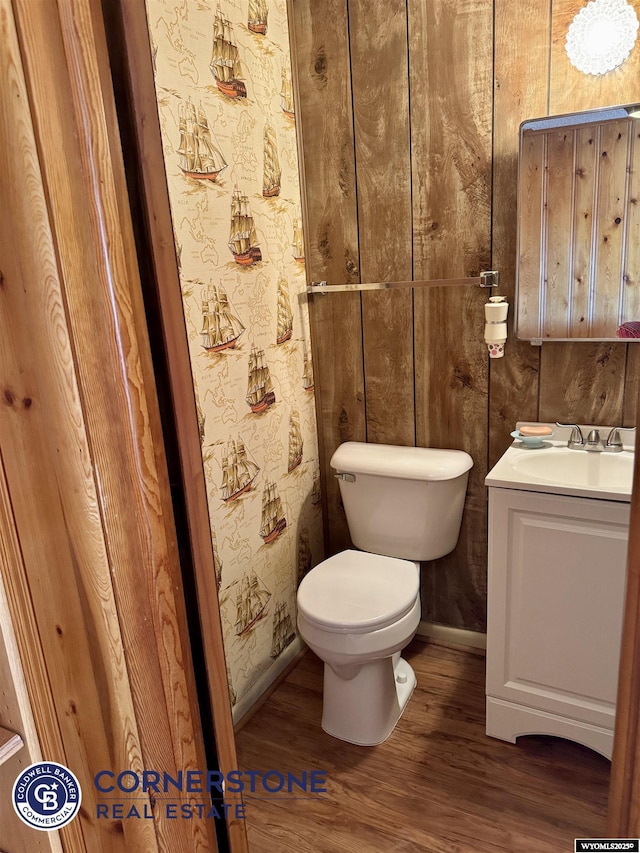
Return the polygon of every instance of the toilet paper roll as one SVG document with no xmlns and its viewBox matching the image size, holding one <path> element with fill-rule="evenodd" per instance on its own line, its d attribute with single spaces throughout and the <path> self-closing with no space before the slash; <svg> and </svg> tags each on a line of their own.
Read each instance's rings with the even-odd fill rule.
<svg viewBox="0 0 640 853">
<path fill-rule="evenodd" d="M 490 343 L 504 343 L 507 338 L 507 324 L 500 322 L 502 323 L 489 324 L 485 325 L 485 332 L 484 334 L 485 342 Z"/>
<path fill-rule="evenodd" d="M 509 305 L 506 303 L 488 303 L 484 305 L 485 316 L 486 322 L 505 322 L 507 318 Z"/>
</svg>

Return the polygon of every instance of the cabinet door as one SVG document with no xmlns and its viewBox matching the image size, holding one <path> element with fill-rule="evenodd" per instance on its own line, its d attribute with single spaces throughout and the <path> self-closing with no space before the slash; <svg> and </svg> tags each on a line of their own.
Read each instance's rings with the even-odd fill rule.
<svg viewBox="0 0 640 853">
<path fill-rule="evenodd" d="M 490 532 L 489 553 L 487 695 L 611 729 L 614 721 L 625 580 L 629 514 L 628 504 L 491 488 L 489 503 Z"/>
</svg>

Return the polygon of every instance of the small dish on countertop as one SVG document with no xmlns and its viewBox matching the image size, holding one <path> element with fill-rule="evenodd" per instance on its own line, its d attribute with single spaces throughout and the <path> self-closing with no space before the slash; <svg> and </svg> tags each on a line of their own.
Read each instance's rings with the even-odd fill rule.
<svg viewBox="0 0 640 853">
<path fill-rule="evenodd" d="M 517 430 L 510 433 L 511 437 L 522 442 L 523 446 L 529 448 L 533 449 L 545 447 L 545 440 L 551 439 L 554 434 L 553 432 L 545 435 L 521 435 L 520 431 Z"/>
</svg>

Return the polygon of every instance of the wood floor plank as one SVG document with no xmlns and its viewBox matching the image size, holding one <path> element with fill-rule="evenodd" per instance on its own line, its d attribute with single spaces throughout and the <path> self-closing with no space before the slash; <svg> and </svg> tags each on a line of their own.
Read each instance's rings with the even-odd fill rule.
<svg viewBox="0 0 640 853">
<path fill-rule="evenodd" d="M 310 652 L 240 733 L 237 740 L 240 768 L 298 772 L 318 768 L 327 773 L 327 795 L 300 799 L 246 796 L 247 826 L 252 853 L 284 853 L 293 849 L 302 853 L 376 853 L 384 851 L 438 853 L 556 853 L 573 849 L 573 838 L 604 835 L 610 762 L 582 746 L 549 737 L 521 738 L 516 746 L 485 736 L 484 657 L 415 641 L 405 653 L 415 670 L 419 684 L 391 739 L 376 748 L 362 748 L 336 740 L 321 730 L 322 694 L 322 663 Z"/>
</svg>

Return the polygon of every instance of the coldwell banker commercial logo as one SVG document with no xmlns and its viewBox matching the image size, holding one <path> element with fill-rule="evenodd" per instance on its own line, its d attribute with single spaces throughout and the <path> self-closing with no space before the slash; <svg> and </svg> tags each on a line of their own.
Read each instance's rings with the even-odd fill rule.
<svg viewBox="0 0 640 853">
<path fill-rule="evenodd" d="M 94 776 L 95 817 L 99 820 L 153 820 L 159 817 L 172 820 L 208 819 L 242 819 L 246 817 L 244 800 L 274 798 L 281 800 L 327 799 L 326 771 L 313 769 L 295 772 L 274 770 L 232 770 L 225 773 L 209 770 L 181 770 L 172 775 L 166 772 L 144 769 L 140 771 L 127 769 L 117 773 L 103 769 Z M 81 802 L 81 790 L 77 778 L 68 768 L 55 762 L 39 762 L 25 769 L 15 781 L 12 792 L 14 809 L 23 822 L 36 830 L 51 831 L 68 824 L 78 813 Z"/>
<path fill-rule="evenodd" d="M 38 762 L 28 767 L 17 777 L 12 790 L 12 800 L 15 811 L 23 822 L 36 830 L 47 831 L 56 830 L 70 822 L 77 815 L 81 802 L 81 790 L 77 778 L 68 768 L 55 762 Z"/>
</svg>

